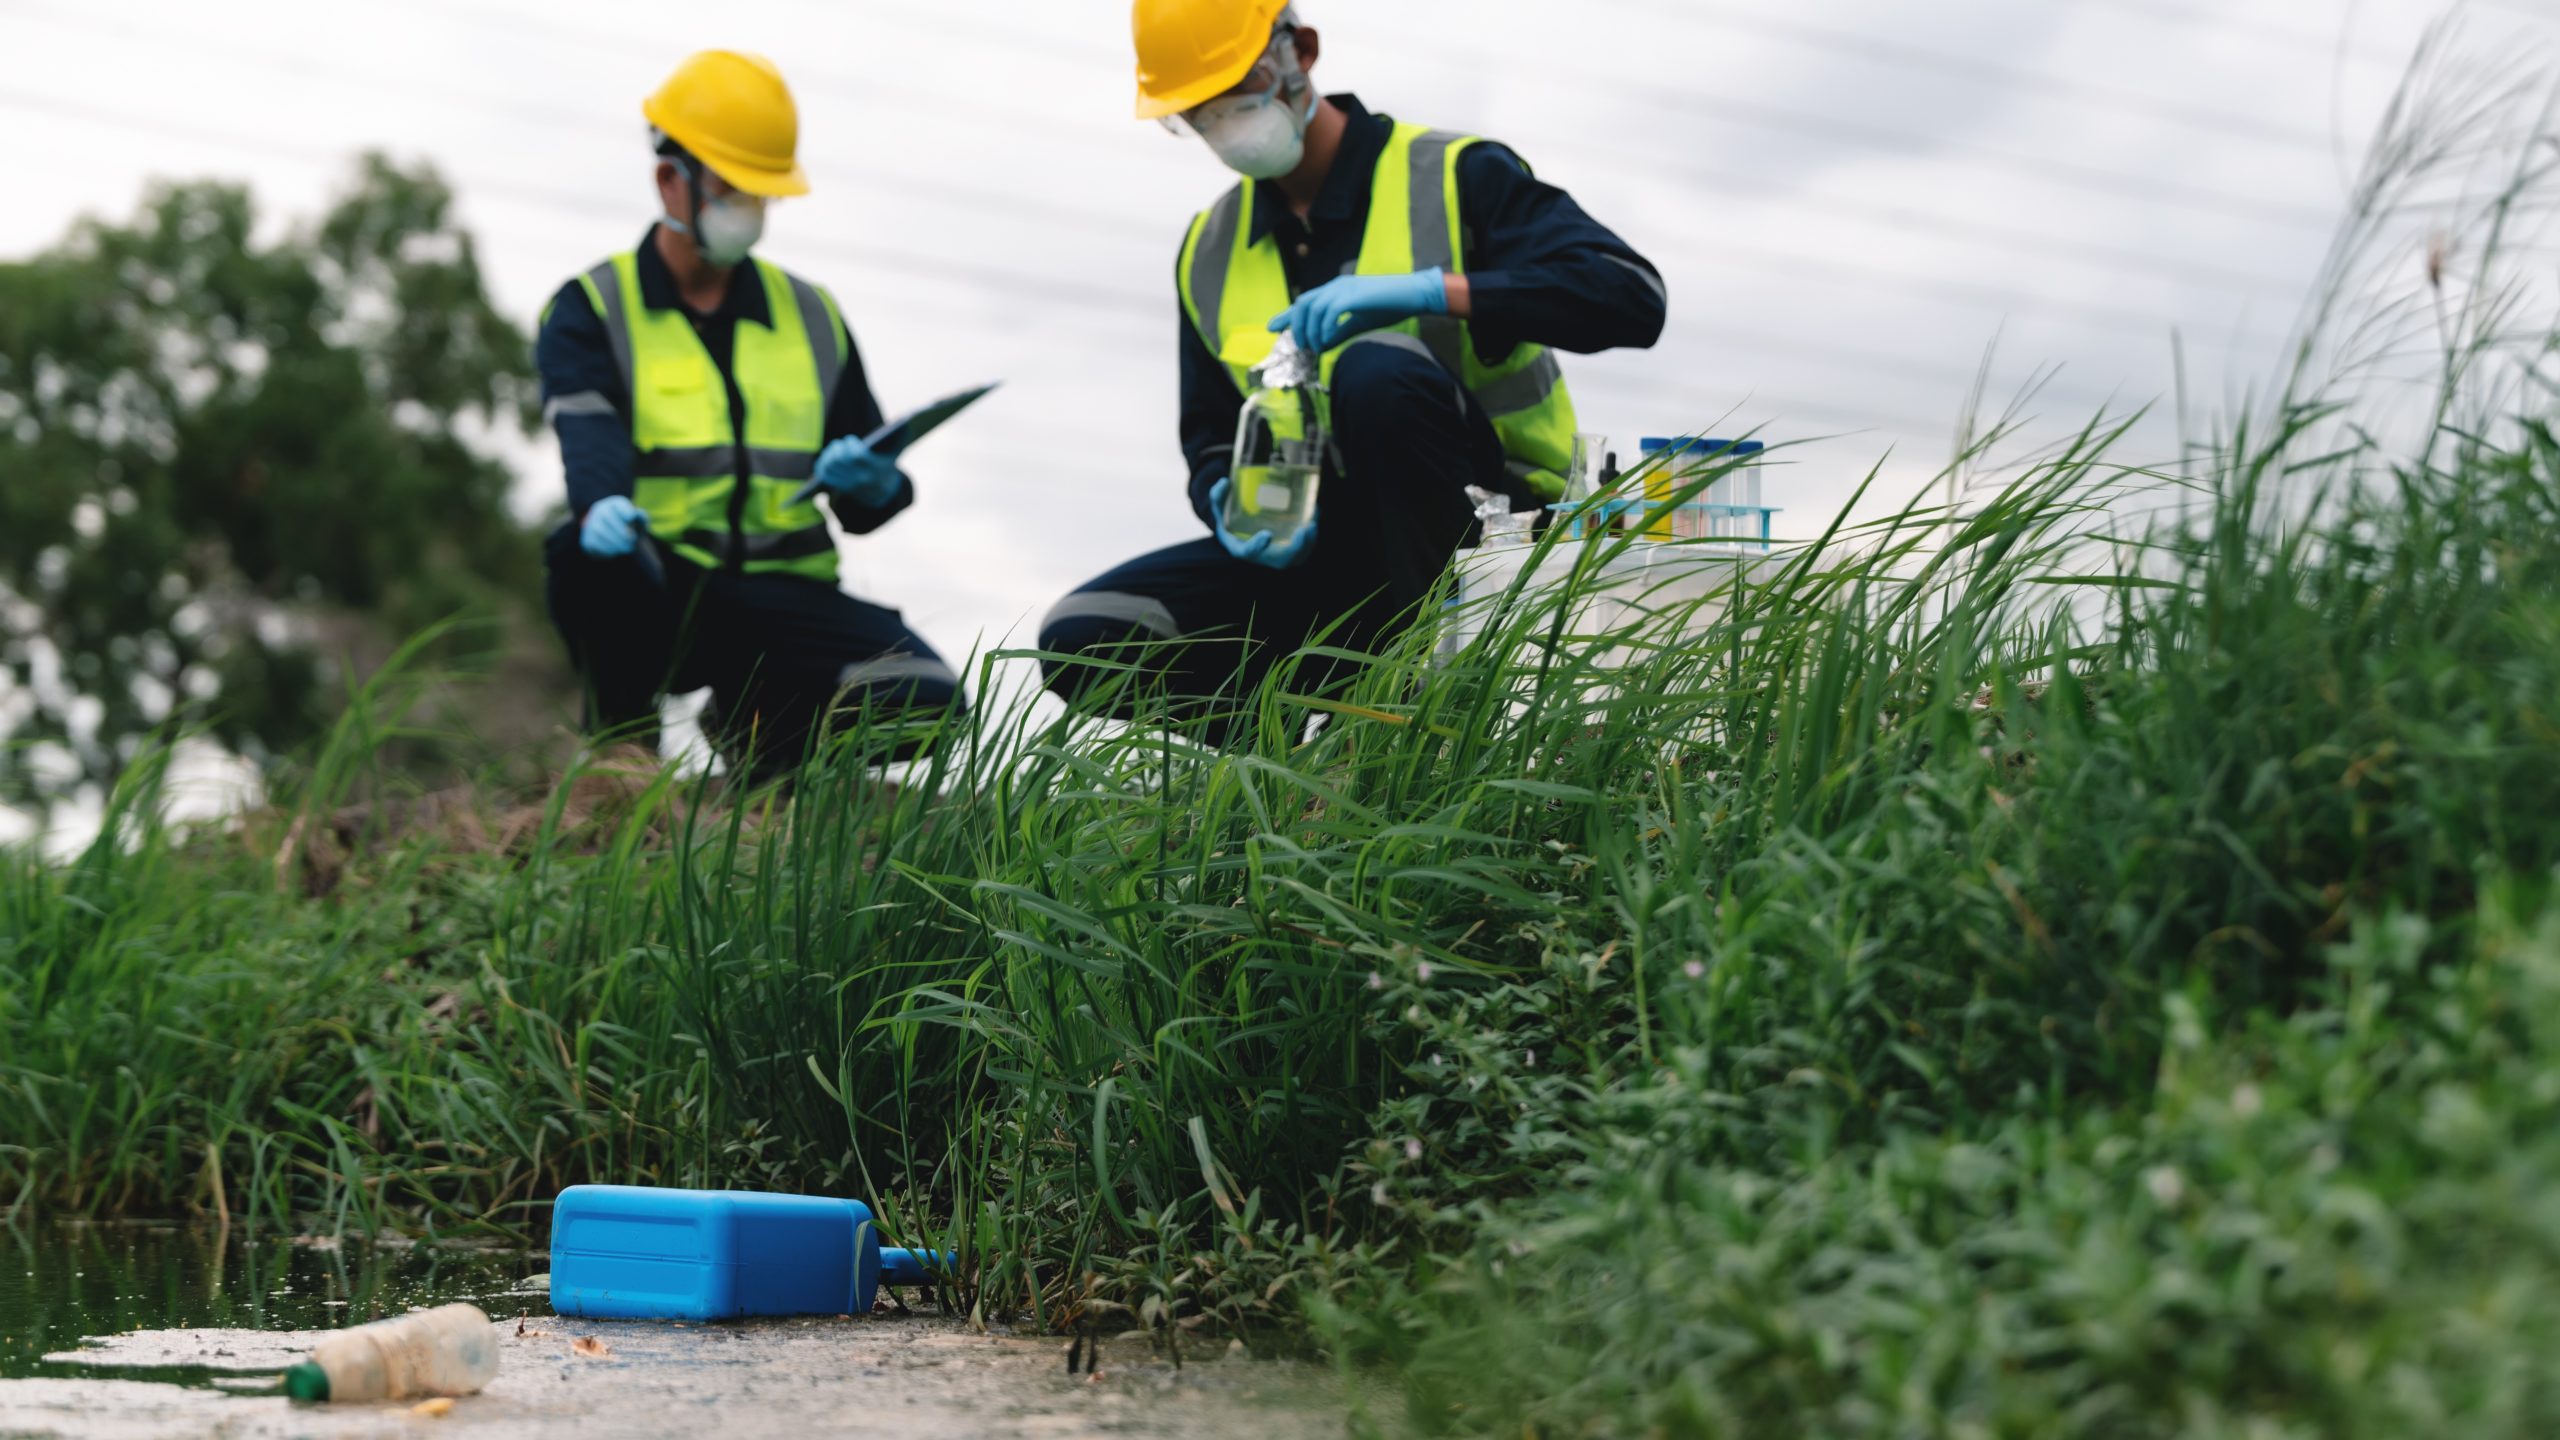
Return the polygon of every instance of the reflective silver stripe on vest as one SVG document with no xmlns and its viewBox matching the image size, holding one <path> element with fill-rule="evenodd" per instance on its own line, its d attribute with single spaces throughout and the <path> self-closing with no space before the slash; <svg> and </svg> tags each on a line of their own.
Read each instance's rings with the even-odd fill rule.
<svg viewBox="0 0 2560 1440">
<path fill-rule="evenodd" d="M 556 424 L 561 418 L 582 417 L 616 417 L 618 413 L 609 398 L 599 392 L 589 391 L 552 399 L 546 405 L 544 415 L 545 423 Z"/>
<path fill-rule="evenodd" d="M 1497 419 L 1534 410 L 1545 404 L 1562 381 L 1562 367 L 1551 352 L 1545 352 L 1529 365 L 1516 373 L 1481 383 L 1472 393 L 1490 416 Z"/>
<path fill-rule="evenodd" d="M 1178 639 L 1183 631 L 1168 607 L 1158 598 L 1124 592 L 1090 591 L 1072 593 L 1059 600 L 1042 620 L 1042 634 L 1061 623 L 1079 620 L 1106 620 L 1138 626 L 1161 639 Z"/>
<path fill-rule="evenodd" d="M 1417 138 L 1411 147 L 1409 197 L 1414 272 L 1436 267 L 1454 274 L 1461 269 L 1456 240 L 1450 229 L 1447 169 L 1450 148 L 1467 138 L 1453 132 L 1433 130 Z M 1424 344 L 1450 375 L 1464 377 L 1467 340 L 1463 321 L 1444 316 L 1422 317 L 1417 326 Z"/>
<path fill-rule="evenodd" d="M 833 316 L 824 298 L 815 286 L 787 272 L 781 272 L 791 287 L 816 364 L 822 401 L 829 406 L 847 365 L 838 345 Z"/>
<path fill-rule="evenodd" d="M 870 687 L 895 682 L 922 682 L 959 686 L 960 678 L 947 664 L 933 657 L 902 654 L 891 654 L 847 665 L 839 674 L 839 689 Z"/>
<path fill-rule="evenodd" d="M 1213 357 L 1222 356 L 1225 346 L 1222 325 L 1223 300 L 1236 238 L 1240 231 L 1247 194 L 1246 186 L 1240 184 L 1212 207 L 1194 248 L 1190 286 L 1195 312 L 1194 322 Z"/>
<path fill-rule="evenodd" d="M 639 477 L 696 480 L 735 478 L 737 454 L 735 447 L 724 446 L 668 447 L 641 452 L 635 459 L 635 472 Z M 814 475 L 817 456 L 813 453 L 754 448 L 747 452 L 752 474 L 788 482 L 806 481 Z"/>
<path fill-rule="evenodd" d="M 834 553 L 834 542 L 825 525 L 821 524 L 787 532 L 741 533 L 742 557 L 745 562 L 787 561 Z M 728 556 L 731 540 L 731 531 L 691 530 L 678 537 L 678 543 L 721 557 Z"/>
<path fill-rule="evenodd" d="M 626 390 L 630 390 L 634 382 L 633 341 L 630 320 L 626 310 L 617 268 L 613 261 L 607 259 L 586 274 L 602 305 L 601 319 L 605 325 Z"/>
</svg>

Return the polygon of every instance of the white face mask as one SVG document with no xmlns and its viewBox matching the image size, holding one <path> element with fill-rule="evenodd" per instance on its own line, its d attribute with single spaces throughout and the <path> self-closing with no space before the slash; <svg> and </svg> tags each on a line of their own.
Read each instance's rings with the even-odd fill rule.
<svg viewBox="0 0 2560 1440">
<path fill-rule="evenodd" d="M 1313 118 L 1318 100 L 1311 94 L 1303 113 L 1274 95 L 1224 107 L 1219 112 L 1194 121 L 1202 137 L 1227 166 L 1251 180 L 1269 180 L 1284 176 L 1296 169 L 1304 157 L 1306 131 Z"/>
<path fill-rule="evenodd" d="M 1207 102 L 1167 122 L 1168 129 L 1200 136 L 1229 168 L 1255 181 L 1275 179 L 1295 170 L 1304 157 L 1305 137 L 1322 100 L 1299 61 L 1292 31 L 1275 32 L 1270 48 L 1235 91 Z M 1304 95 L 1303 108 L 1295 99 Z"/>
<path fill-rule="evenodd" d="M 706 199 L 699 206 L 697 225 L 690 225 L 672 216 L 661 216 L 661 222 L 678 232 L 692 237 L 703 260 L 716 267 L 730 267 L 742 262 L 763 236 L 766 208 L 761 198 L 735 193 Z"/>
<path fill-rule="evenodd" d="M 763 236 L 766 209 L 760 201 L 734 196 L 706 202 L 700 212 L 696 243 L 705 260 L 716 266 L 732 266 L 742 262 Z"/>
</svg>

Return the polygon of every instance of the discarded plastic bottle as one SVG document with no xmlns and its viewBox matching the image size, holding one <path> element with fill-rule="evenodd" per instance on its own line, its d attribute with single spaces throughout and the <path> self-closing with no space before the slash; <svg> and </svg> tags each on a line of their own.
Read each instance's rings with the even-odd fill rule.
<svg viewBox="0 0 2560 1440">
<path fill-rule="evenodd" d="M 343 1403 L 470 1395 L 484 1388 L 497 1374 L 499 1366 L 497 1336 L 487 1315 L 472 1304 L 456 1303 L 352 1328 L 332 1335 L 315 1349 L 311 1358 L 285 1371 L 285 1391 L 293 1399 Z"/>
</svg>

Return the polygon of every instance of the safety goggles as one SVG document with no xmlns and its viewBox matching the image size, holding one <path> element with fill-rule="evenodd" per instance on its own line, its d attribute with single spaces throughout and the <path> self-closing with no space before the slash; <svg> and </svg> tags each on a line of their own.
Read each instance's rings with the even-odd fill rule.
<svg viewBox="0 0 2560 1440">
<path fill-rule="evenodd" d="M 1159 120 L 1170 133 L 1186 138 L 1199 138 L 1235 116 L 1280 102 L 1290 81 L 1304 74 L 1297 64 L 1293 31 L 1284 28 L 1276 31 L 1270 46 L 1242 80 L 1225 92 L 1186 111 Z"/>
<path fill-rule="evenodd" d="M 700 197 L 704 203 L 725 203 L 762 212 L 769 208 L 769 198 L 738 189 L 709 166 L 683 154 L 669 154 L 661 157 L 676 166 L 679 172 L 687 177 L 689 182 L 699 187 Z"/>
</svg>

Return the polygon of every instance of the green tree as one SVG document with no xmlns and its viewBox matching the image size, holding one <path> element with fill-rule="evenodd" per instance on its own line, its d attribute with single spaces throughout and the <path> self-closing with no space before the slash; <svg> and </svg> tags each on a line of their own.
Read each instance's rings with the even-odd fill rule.
<svg viewBox="0 0 2560 1440">
<path fill-rule="evenodd" d="M 198 723 L 235 751 L 267 758 L 320 724 L 335 664 L 457 612 L 524 616 L 539 584 L 538 544 L 508 513 L 509 472 L 467 438 L 530 425 L 534 391 L 526 336 L 490 303 L 472 238 L 456 224 L 452 192 L 432 169 L 365 156 L 350 189 L 318 224 L 265 240 L 248 190 L 226 183 L 155 184 L 130 223 L 82 220 L 58 246 L 23 263 L 0 264 L 0 656 L 8 681 L 0 714 L 0 799 L 41 806 L 71 784 L 111 775 L 154 730 Z M 30 764 L 31 741 L 52 741 L 74 757 L 76 774 Z"/>
</svg>

